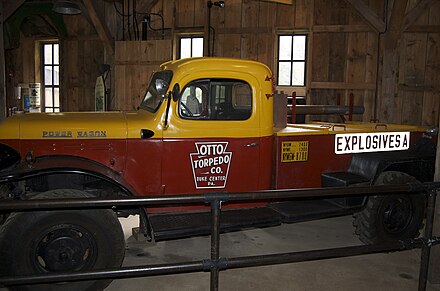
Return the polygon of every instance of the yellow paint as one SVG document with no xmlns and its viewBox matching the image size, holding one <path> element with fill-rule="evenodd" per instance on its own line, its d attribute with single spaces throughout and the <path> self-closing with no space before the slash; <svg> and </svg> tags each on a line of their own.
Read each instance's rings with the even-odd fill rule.
<svg viewBox="0 0 440 291">
<path fill-rule="evenodd" d="M 359 122 L 335 123 L 319 122 L 311 122 L 313 123 L 299 124 L 290 124 L 285 128 L 276 130 L 275 133 L 278 136 L 290 136 L 313 135 L 342 134 L 340 133 L 363 133 L 386 132 L 406 131 L 411 132 L 426 132 L 427 128 L 420 126 L 403 125 L 379 123 Z"/>
<path fill-rule="evenodd" d="M 248 82 L 252 89 L 253 97 L 252 116 L 246 121 L 227 121 L 183 120 L 177 114 L 177 102 L 172 99 L 168 119 L 168 127 L 163 129 L 167 100 L 163 101 L 157 112 L 153 113 L 143 110 L 125 113 L 119 112 L 56 113 L 36 113 L 13 116 L 0 124 L 0 139 L 48 139 L 52 138 L 61 139 L 75 139 L 86 138 L 103 139 L 107 138 L 111 139 L 140 138 L 141 129 L 151 129 L 155 134 L 152 138 L 206 138 L 227 137 L 234 138 L 268 136 L 273 135 L 273 97 L 267 98 L 266 94 L 272 94 L 272 73 L 266 65 L 254 61 L 220 58 L 195 58 L 168 62 L 163 64 L 159 70 L 173 70 L 173 78 L 169 88 L 173 88 L 175 83 L 179 83 L 181 89 L 190 82 L 197 79 L 212 78 L 235 78 Z"/>
<path fill-rule="evenodd" d="M 307 141 L 290 141 L 286 142 L 282 142 L 281 158 L 281 162 L 292 162 L 307 161 L 308 159 L 309 146 L 309 142 Z"/>
<path fill-rule="evenodd" d="M 163 131 L 164 138 L 209 138 L 224 137 L 239 138 L 248 137 L 269 136 L 273 134 L 273 97 L 267 98 L 266 94 L 272 94 L 272 80 L 266 80 L 266 77 L 271 78 L 272 73 L 266 65 L 255 61 L 221 58 L 195 58 L 174 61 L 169 62 L 162 65 L 163 70 L 173 70 L 173 79 L 170 88 L 172 88 L 177 81 L 182 90 L 190 82 L 198 79 L 213 78 L 227 78 L 244 80 L 251 86 L 253 95 L 253 101 L 252 116 L 247 120 L 242 121 L 214 120 L 185 120 L 178 117 L 177 102 L 172 101 L 171 110 L 169 118 L 169 127 Z"/>
<path fill-rule="evenodd" d="M 168 126 L 164 128 L 167 104 L 168 100 L 164 100 L 157 111 L 152 113 L 142 109 L 134 112 L 45 113 L 21 114 L 8 118 L 0 124 L 0 139 L 79 139 L 83 138 L 104 139 L 140 139 L 140 133 L 142 129 L 152 130 L 154 134 L 153 138 L 239 138 L 272 136 L 275 132 L 276 136 L 290 136 L 366 132 L 401 131 L 426 131 L 424 127 L 369 123 L 352 122 L 344 124 L 332 123 L 314 123 L 298 125 L 289 124 L 285 129 L 273 129 L 273 112 L 272 71 L 265 65 L 256 61 L 222 58 L 194 58 L 167 62 L 161 65 L 160 70 L 173 70 L 173 76 L 170 86 L 170 91 L 177 82 L 181 90 L 189 83 L 195 80 L 210 78 L 228 78 L 246 81 L 252 89 L 253 98 L 252 105 L 252 116 L 247 120 L 241 121 L 219 120 L 186 120 L 178 117 L 178 101 L 170 100 L 170 109 L 167 122 Z"/>
</svg>

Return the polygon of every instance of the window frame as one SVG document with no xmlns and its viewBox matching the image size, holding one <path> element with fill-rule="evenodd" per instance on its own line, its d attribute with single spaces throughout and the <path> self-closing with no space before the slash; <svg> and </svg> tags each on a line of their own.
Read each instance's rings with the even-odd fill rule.
<svg viewBox="0 0 440 291">
<path fill-rule="evenodd" d="M 41 99 L 41 111 L 44 112 L 54 113 L 61 112 L 61 93 L 60 89 L 61 61 L 61 47 L 60 42 L 56 40 L 50 41 L 42 41 L 40 45 L 41 59 L 41 70 L 42 74 L 41 78 L 42 82 Z M 45 46 L 51 45 L 51 55 L 52 62 L 46 64 L 45 59 Z M 52 70 L 52 84 L 46 84 L 46 77 L 45 68 L 50 66 Z M 52 94 L 52 106 L 48 106 L 46 103 L 46 89 L 50 87 Z M 54 45 L 58 45 L 58 64 L 54 60 Z M 55 67 L 58 67 L 58 72 L 59 76 L 57 85 L 54 84 L 55 77 Z M 55 92 L 58 88 L 58 106 L 55 106 Z M 52 111 L 47 111 L 48 108 Z"/>
<path fill-rule="evenodd" d="M 307 69 L 308 49 L 308 33 L 304 32 L 282 32 L 277 34 L 277 58 L 276 62 L 277 72 L 277 79 L 276 86 L 284 88 L 288 87 L 295 88 L 305 88 L 307 85 L 307 75 L 308 67 Z M 290 58 L 289 60 L 280 60 L 280 38 L 283 36 L 292 36 L 292 48 Z M 293 40 L 295 36 L 305 36 L 304 60 L 294 60 L 293 57 L 294 52 L 293 48 L 293 44 L 294 44 Z M 303 63 L 304 65 L 303 85 L 292 84 L 292 80 L 293 66 L 294 63 Z M 289 80 L 289 85 L 284 85 L 279 84 L 280 63 L 291 63 L 291 70 Z"/>
<path fill-rule="evenodd" d="M 177 44 L 178 42 L 177 59 L 183 59 L 181 55 L 182 51 L 182 47 L 181 43 L 182 39 L 190 39 L 191 41 L 190 53 L 190 57 L 184 57 L 187 58 L 193 58 L 193 49 L 194 45 L 193 44 L 193 40 L 197 38 L 201 38 L 203 42 L 202 49 L 202 56 L 198 56 L 196 57 L 200 57 L 204 56 L 205 52 L 205 39 L 203 35 L 201 34 L 193 34 L 189 35 L 179 35 L 177 39 L 178 39 Z"/>
<path fill-rule="evenodd" d="M 184 86 L 179 95 L 177 102 L 177 111 L 179 118 L 186 120 L 199 121 L 231 121 L 235 122 L 239 121 L 246 121 L 252 118 L 254 114 L 253 105 L 254 101 L 253 90 L 252 86 L 246 81 L 241 79 L 227 78 L 203 78 L 190 81 Z M 214 107 L 219 105 L 222 100 L 227 101 L 227 88 L 224 88 L 224 92 L 225 96 L 211 95 L 213 93 L 213 89 L 212 85 L 213 83 L 217 85 L 217 89 L 221 90 L 224 85 L 225 86 L 230 83 L 237 84 L 239 83 L 247 85 L 249 89 L 250 97 L 249 114 L 246 118 L 232 119 L 213 118 L 215 113 L 212 111 Z M 182 108 L 186 107 L 181 105 L 184 93 L 189 87 L 194 86 L 199 87 L 198 84 L 203 84 L 204 82 L 207 87 L 205 92 L 209 95 L 206 97 L 209 103 L 207 104 L 209 116 L 207 118 L 199 116 L 187 116 L 182 113 Z M 231 106 L 236 110 L 242 110 L 242 109 L 234 107 L 233 101 L 233 87 L 232 85 L 230 95 L 231 93 L 230 100 Z M 201 102 L 202 110 L 203 112 L 203 104 Z M 219 83 L 223 81 L 225 85 Z M 203 102 L 203 96 L 201 101 Z"/>
</svg>

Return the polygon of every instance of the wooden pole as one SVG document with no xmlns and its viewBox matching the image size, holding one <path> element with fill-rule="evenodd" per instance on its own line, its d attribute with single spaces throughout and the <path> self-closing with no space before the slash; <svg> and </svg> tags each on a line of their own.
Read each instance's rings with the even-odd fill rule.
<svg viewBox="0 0 440 291">
<path fill-rule="evenodd" d="M 379 118 L 382 122 L 399 123 L 398 116 L 400 112 L 398 104 L 397 87 L 398 83 L 399 61 L 399 45 L 402 34 L 402 29 L 407 3 L 407 1 L 393 1 L 391 9 L 391 14 L 389 24 L 387 30 L 384 35 L 383 66 L 382 83 L 381 97 L 379 101 L 380 105 L 379 110 Z"/>
<path fill-rule="evenodd" d="M 6 75 L 5 66 L 6 68 L 5 59 L 4 36 L 4 21 L 5 17 L 3 7 L 3 2 L 4 1 L 0 0 L 0 65 L 0 117 L 0 121 L 6 118 Z"/>
</svg>

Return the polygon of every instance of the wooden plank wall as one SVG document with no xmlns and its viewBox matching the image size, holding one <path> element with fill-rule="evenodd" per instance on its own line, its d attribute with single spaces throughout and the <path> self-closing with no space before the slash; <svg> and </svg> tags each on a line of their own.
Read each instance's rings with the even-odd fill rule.
<svg viewBox="0 0 440 291">
<path fill-rule="evenodd" d="M 307 85 L 306 97 L 309 104 L 336 104 L 338 94 L 342 95 L 342 102 L 348 105 L 348 97 L 352 92 L 355 97 L 355 105 L 365 105 L 365 114 L 356 120 L 370 121 L 387 109 L 380 108 L 381 92 L 376 90 L 376 79 L 381 89 L 382 63 L 381 53 L 378 62 L 378 46 L 381 52 L 383 39 L 379 40 L 377 32 L 344 0 L 296 0 L 290 5 L 254 0 L 227 0 L 224 8 L 211 7 L 211 24 L 215 31 L 214 56 L 243 58 L 257 60 L 267 64 L 276 73 L 277 43 L 277 33 L 289 31 L 305 32 L 309 34 Z M 94 83 L 99 74 L 97 68 L 99 64 L 106 63 L 112 66 L 112 96 L 109 109 L 131 110 L 137 107 L 143 94 L 150 75 L 160 62 L 174 58 L 176 52 L 174 35 L 193 31 L 206 33 L 208 7 L 206 0 L 177 0 L 173 1 L 159 0 L 151 11 L 163 15 L 165 24 L 165 41 L 160 40 L 160 32 L 150 33 L 154 40 L 122 42 L 122 17 L 117 14 L 114 5 L 121 7 L 119 2 L 98 1 L 98 10 L 103 12 L 103 16 L 116 42 L 116 53 L 114 57 L 107 55 L 102 43 L 94 29 L 84 16 L 67 16 L 65 20 L 69 35 L 62 43 L 62 59 L 64 66 L 62 73 L 62 106 L 64 111 L 82 111 L 94 109 Z M 396 114 L 383 121 L 411 124 L 436 125 L 439 118 L 440 34 L 439 25 L 440 3 L 436 3 L 411 27 L 401 35 L 398 93 L 393 102 L 397 107 Z M 32 40 L 23 40 L 19 49 L 7 52 L 8 70 L 14 72 L 14 78 L 9 77 L 9 84 L 34 81 L 36 77 L 34 67 L 30 65 L 35 55 Z M 363 0 L 380 19 L 384 17 L 384 0 Z M 151 26 L 160 28 L 160 17 L 151 17 Z M 417 4 L 417 0 L 408 0 L 408 12 Z M 279 87 L 278 89 L 290 93 L 292 88 Z"/>
<path fill-rule="evenodd" d="M 401 113 L 394 118 L 393 122 L 409 124 L 419 124 L 435 126 L 439 123 L 440 95 L 440 30 L 435 32 L 426 32 L 430 27 L 439 26 L 440 3 L 437 3 L 424 13 L 413 26 L 408 29 L 403 35 L 401 42 L 400 62 L 397 104 Z M 408 10 L 418 3 L 414 0 L 410 0 L 408 6 Z"/>
<path fill-rule="evenodd" d="M 99 65 L 104 63 L 104 49 L 103 44 L 92 25 L 88 22 L 84 20 L 84 16 L 78 15 L 74 16 L 65 16 L 64 19 L 68 33 L 68 37 L 61 42 L 61 77 L 60 82 L 61 86 L 60 90 L 62 111 L 93 111 L 95 107 L 95 86 L 96 80 L 99 75 Z"/>
<path fill-rule="evenodd" d="M 35 39 L 29 38 L 20 37 L 20 48 L 9 50 L 7 50 L 5 54 L 6 64 L 6 81 L 7 91 L 6 106 L 7 108 L 14 107 L 21 107 L 21 100 L 16 100 L 14 94 L 14 87 L 21 83 L 40 82 L 39 76 L 36 76 L 35 63 L 35 46 L 36 44 Z"/>
<path fill-rule="evenodd" d="M 172 48 L 170 40 L 154 40 L 150 41 L 117 41 L 115 48 L 115 106 L 116 110 L 133 110 L 138 107 L 146 91 L 152 72 L 158 68 L 160 64 L 172 58 Z"/>
</svg>

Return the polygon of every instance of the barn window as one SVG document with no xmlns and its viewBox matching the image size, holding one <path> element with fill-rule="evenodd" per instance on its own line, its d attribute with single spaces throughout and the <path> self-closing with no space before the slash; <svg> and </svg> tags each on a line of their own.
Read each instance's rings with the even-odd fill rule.
<svg viewBox="0 0 440 291">
<path fill-rule="evenodd" d="M 59 50 L 59 44 L 55 42 L 53 43 L 43 43 L 42 46 L 43 77 L 44 107 L 43 107 L 45 112 L 60 112 L 60 73 Z"/>
<path fill-rule="evenodd" d="M 203 37 L 197 36 L 184 36 L 186 37 L 181 37 L 179 41 L 179 59 L 186 58 L 198 57 L 202 57 L 203 55 L 203 45 L 204 47 L 203 40 L 204 42 Z"/>
<path fill-rule="evenodd" d="M 278 81 L 277 85 L 282 86 L 305 86 L 306 66 L 306 54 L 307 36 L 303 34 L 284 34 L 278 36 Z"/>
</svg>

